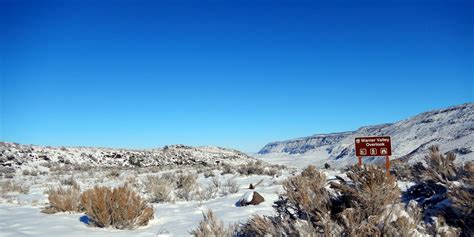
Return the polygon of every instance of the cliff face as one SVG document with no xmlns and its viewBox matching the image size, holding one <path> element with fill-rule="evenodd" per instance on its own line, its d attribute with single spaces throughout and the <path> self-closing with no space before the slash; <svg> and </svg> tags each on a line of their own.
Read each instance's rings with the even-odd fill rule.
<svg viewBox="0 0 474 237">
<path fill-rule="evenodd" d="M 320 156 L 318 160 L 324 160 L 330 163 L 347 163 L 352 162 L 355 157 L 354 146 L 354 138 L 360 136 L 392 136 L 392 158 L 402 158 L 408 161 L 414 161 L 418 160 L 426 154 L 426 150 L 432 145 L 439 145 L 443 151 L 447 152 L 451 151 L 457 154 L 458 162 L 462 162 L 468 160 L 474 160 L 474 103 L 469 103 L 423 113 L 418 115 L 392 124 L 383 124 L 379 125 L 362 127 L 355 131 L 327 134 L 320 134 L 286 141 L 274 142 L 269 143 L 258 152 L 263 156 L 281 155 L 286 154 L 301 157 L 305 157 Z M 369 158 L 368 161 L 374 160 Z"/>
</svg>

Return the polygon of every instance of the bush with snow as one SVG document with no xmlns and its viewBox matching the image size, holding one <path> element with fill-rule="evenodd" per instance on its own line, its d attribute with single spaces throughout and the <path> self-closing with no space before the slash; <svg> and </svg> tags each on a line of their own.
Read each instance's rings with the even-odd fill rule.
<svg viewBox="0 0 474 237">
<path fill-rule="evenodd" d="M 169 202 L 173 201 L 173 192 L 174 186 L 173 181 L 170 180 L 159 176 L 153 176 L 149 175 L 146 180 L 145 183 L 145 188 L 146 192 L 149 196 L 149 201 L 155 203 L 165 202 Z"/>
<path fill-rule="evenodd" d="M 222 192 L 224 196 L 230 193 L 231 194 L 233 194 L 239 192 L 239 186 L 235 180 L 235 178 L 228 178 L 224 183 L 222 187 Z"/>
<path fill-rule="evenodd" d="M 474 201 L 474 170 L 469 167 L 474 165 L 471 161 L 463 167 L 457 167 L 454 163 L 456 156 L 450 152 L 446 155 L 442 154 L 437 146 L 430 147 L 429 154 L 425 156 L 425 160 L 426 166 L 417 165 L 415 169 L 419 174 L 420 179 L 412 180 L 417 183 L 408 189 L 403 195 L 404 199 L 408 201 L 413 200 L 417 201 L 423 211 L 424 218 L 429 222 L 429 232 L 432 234 L 439 234 L 441 230 L 451 233 L 459 233 L 460 236 L 470 236 L 474 231 Z"/>
<path fill-rule="evenodd" d="M 387 177 L 384 169 L 373 166 L 367 166 L 363 168 L 353 167 L 347 173 L 348 181 L 338 176 L 338 182 L 332 182 L 328 185 L 325 175 L 313 166 L 309 166 L 298 175 L 289 178 L 283 182 L 284 191 L 274 205 L 277 215 L 273 216 L 254 216 L 241 227 L 240 232 L 247 236 L 277 235 L 286 236 L 400 236 L 410 236 L 426 231 L 420 223 L 422 218 L 421 209 L 412 202 L 407 208 L 400 200 L 400 191 L 394 177 Z"/>
<path fill-rule="evenodd" d="M 190 174 L 179 174 L 177 177 L 176 183 L 177 193 L 176 192 L 177 197 L 183 199 L 187 201 L 192 200 L 196 191 L 198 187 L 197 179 L 197 175 L 193 173 L 188 173 Z"/>
</svg>

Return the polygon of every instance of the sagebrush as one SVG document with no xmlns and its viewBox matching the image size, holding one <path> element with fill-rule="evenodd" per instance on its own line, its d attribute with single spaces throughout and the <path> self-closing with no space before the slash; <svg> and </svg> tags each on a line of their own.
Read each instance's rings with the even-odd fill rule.
<svg viewBox="0 0 474 237">
<path fill-rule="evenodd" d="M 48 195 L 49 205 L 41 212 L 49 214 L 60 212 L 81 212 L 82 210 L 81 201 L 80 203 L 81 191 L 79 185 L 75 184 L 77 185 L 66 187 L 61 186 L 55 189 L 49 189 L 47 192 Z"/>
<path fill-rule="evenodd" d="M 152 207 L 136 193 L 126 186 L 114 188 L 96 186 L 92 189 L 85 191 L 81 196 L 81 203 L 84 208 L 86 214 L 89 218 L 90 224 L 99 227 L 111 227 L 119 229 L 133 229 L 137 227 L 146 225 L 154 216 L 154 211 Z"/>
<path fill-rule="evenodd" d="M 193 236 L 198 237 L 207 237 L 212 236 L 227 237 L 236 236 L 238 232 L 237 225 L 233 225 L 225 226 L 223 222 L 216 217 L 212 210 L 208 210 L 208 212 L 203 214 L 203 220 L 199 223 L 198 227 L 190 232 Z"/>
</svg>

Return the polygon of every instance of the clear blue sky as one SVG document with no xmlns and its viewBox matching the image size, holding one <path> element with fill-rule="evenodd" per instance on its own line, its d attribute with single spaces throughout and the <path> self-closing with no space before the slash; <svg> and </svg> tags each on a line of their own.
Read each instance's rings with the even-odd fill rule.
<svg viewBox="0 0 474 237">
<path fill-rule="evenodd" d="M 160 147 L 167 144 L 212 145 L 235 148 L 245 151 L 256 151 L 268 142 L 315 134 L 353 130 L 366 125 L 397 121 L 424 111 L 473 101 L 473 1 L 356 1 L 287 1 L 78 1 L 42 1 L 0 0 L 0 140 L 43 145 L 77 145 L 140 148 Z"/>
</svg>

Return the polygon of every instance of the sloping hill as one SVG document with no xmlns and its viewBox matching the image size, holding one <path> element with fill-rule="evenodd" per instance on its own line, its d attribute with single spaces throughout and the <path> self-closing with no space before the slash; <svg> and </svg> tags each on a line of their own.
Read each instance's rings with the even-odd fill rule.
<svg viewBox="0 0 474 237">
<path fill-rule="evenodd" d="M 255 159 L 239 151 L 217 147 L 194 147 L 182 145 L 174 145 L 168 146 L 158 149 L 143 150 L 121 149 L 105 148 L 83 147 L 58 147 L 27 145 L 5 142 L 0 142 L 0 168 L 12 170 L 15 170 L 23 166 L 28 166 L 32 167 L 47 163 L 51 165 L 55 164 L 62 165 L 84 165 L 94 167 L 111 167 L 115 166 L 130 167 L 137 166 L 141 167 L 175 165 L 210 165 L 218 163 L 239 164 L 255 161 Z"/>
<path fill-rule="evenodd" d="M 474 160 L 474 103 L 468 103 L 460 105 L 451 107 L 444 109 L 426 112 L 410 118 L 391 124 L 385 124 L 362 127 L 355 131 L 327 134 L 320 134 L 286 141 L 272 142 L 268 144 L 259 151 L 258 155 L 263 159 L 276 157 L 285 158 L 292 157 L 304 159 L 312 159 L 316 165 L 321 165 L 327 162 L 336 166 L 342 166 L 355 162 L 354 142 L 354 138 L 358 136 L 392 136 L 392 141 L 393 159 L 401 159 L 411 162 L 421 159 L 430 145 L 439 145 L 442 151 L 456 153 L 458 158 L 457 161 L 462 162 L 468 160 Z M 381 159 L 371 158 L 367 158 L 365 162 L 375 162 Z"/>
</svg>

